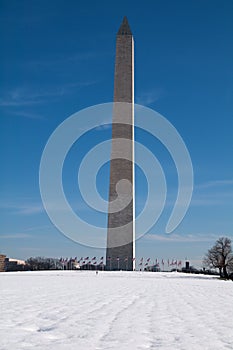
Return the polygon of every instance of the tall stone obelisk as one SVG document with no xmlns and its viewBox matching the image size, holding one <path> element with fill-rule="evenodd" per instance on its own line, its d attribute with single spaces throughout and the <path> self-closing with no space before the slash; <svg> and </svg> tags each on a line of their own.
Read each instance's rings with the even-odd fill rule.
<svg viewBox="0 0 233 350">
<path fill-rule="evenodd" d="M 126 17 L 125 16 L 117 34 L 114 85 L 114 101 L 112 131 L 112 146 L 110 166 L 109 206 L 108 217 L 107 250 L 106 255 L 106 270 L 134 270 L 135 264 L 135 211 L 134 178 L 134 40 Z"/>
</svg>

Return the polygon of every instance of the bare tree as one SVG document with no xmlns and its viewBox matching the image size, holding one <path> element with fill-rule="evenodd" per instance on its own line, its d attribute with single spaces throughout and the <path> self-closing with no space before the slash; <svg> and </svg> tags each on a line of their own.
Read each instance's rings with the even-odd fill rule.
<svg viewBox="0 0 233 350">
<path fill-rule="evenodd" d="M 49 258 L 43 257 L 32 257 L 25 261 L 29 269 L 32 270 L 53 270 L 58 269 L 63 267 L 59 266 L 61 265 L 58 259 Z"/>
<path fill-rule="evenodd" d="M 211 268 L 218 268 L 221 277 L 228 278 L 228 273 L 230 273 L 233 265 L 233 257 L 232 252 L 231 241 L 229 238 L 225 237 L 220 237 L 216 242 L 212 248 L 208 250 L 203 260 L 203 264 Z"/>
</svg>

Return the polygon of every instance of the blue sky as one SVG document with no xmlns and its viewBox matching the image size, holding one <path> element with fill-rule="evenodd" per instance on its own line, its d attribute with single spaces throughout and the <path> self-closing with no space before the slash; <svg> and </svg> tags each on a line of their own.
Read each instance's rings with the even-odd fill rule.
<svg viewBox="0 0 233 350">
<path fill-rule="evenodd" d="M 165 233 L 165 228 L 175 197 L 177 182 L 176 170 L 169 156 L 157 140 L 153 140 L 142 132 L 136 132 L 136 138 L 155 153 L 162 165 L 168 182 L 168 197 L 165 209 L 160 219 L 150 232 L 136 243 L 137 257 L 166 258 L 189 258 L 194 264 L 198 264 L 206 250 L 220 235 L 233 237 L 232 226 L 233 168 L 232 164 L 233 64 L 233 1 L 180 1 L 135 1 L 133 7 L 131 1 L 22 1 L 1 1 L 0 23 L 1 39 L 1 72 L 0 101 L 1 123 L 1 214 L 0 251 L 14 258 L 25 258 L 36 255 L 51 256 L 102 256 L 104 251 L 83 246 L 69 240 L 54 227 L 43 208 L 39 188 L 39 164 L 44 147 L 50 135 L 59 124 L 72 114 L 82 109 L 93 105 L 112 101 L 115 46 L 115 37 L 123 17 L 127 16 L 134 36 L 135 44 L 135 101 L 159 112 L 173 124 L 183 138 L 190 153 L 194 170 L 195 185 L 191 205 L 185 218 L 173 234 L 168 237 Z M 80 206 L 83 217 L 87 220 L 95 220 L 105 226 L 107 217 L 95 215 L 74 196 L 76 168 L 75 147 L 68 157 L 64 171 L 65 189 L 70 199 Z M 107 128 L 91 133 L 82 142 L 83 155 L 92 145 L 110 137 L 112 131 Z M 107 199 L 109 165 L 105 165 L 98 176 L 97 183 L 100 193 Z M 137 169 L 136 186 L 137 195 L 136 202 L 138 212 L 140 209 L 140 200 L 144 201 L 145 179 Z"/>
</svg>

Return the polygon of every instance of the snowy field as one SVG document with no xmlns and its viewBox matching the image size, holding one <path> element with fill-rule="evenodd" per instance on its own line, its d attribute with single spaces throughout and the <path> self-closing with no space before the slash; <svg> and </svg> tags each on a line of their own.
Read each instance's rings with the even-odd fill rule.
<svg viewBox="0 0 233 350">
<path fill-rule="evenodd" d="M 233 283 L 229 281 L 221 281 L 216 278 L 198 275 L 189 275 L 174 273 L 118 272 L 101 272 L 97 275 L 92 271 L 55 271 L 51 272 L 34 272 L 0 273 L 0 350 L 22 350 L 26 349 L 51 350 L 129 350 L 158 349 L 171 350 L 180 349 L 187 350 L 208 349 L 212 350 L 233 349 Z"/>
</svg>

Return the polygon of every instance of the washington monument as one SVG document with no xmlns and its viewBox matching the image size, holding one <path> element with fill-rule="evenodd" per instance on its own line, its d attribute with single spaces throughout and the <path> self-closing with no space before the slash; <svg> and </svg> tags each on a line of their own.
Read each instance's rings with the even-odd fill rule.
<svg viewBox="0 0 233 350">
<path fill-rule="evenodd" d="M 134 270 L 135 266 L 135 205 L 134 182 L 134 42 L 131 30 L 125 16 L 117 34 L 114 82 L 114 102 L 112 126 L 112 147 L 110 165 L 109 205 L 108 214 L 107 249 L 106 256 L 106 270 Z"/>
</svg>

